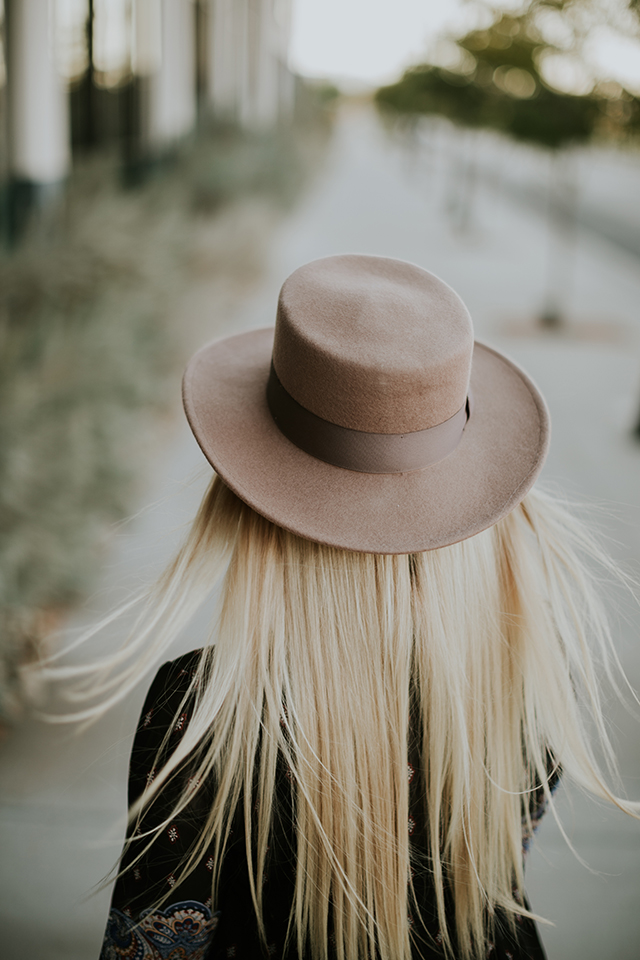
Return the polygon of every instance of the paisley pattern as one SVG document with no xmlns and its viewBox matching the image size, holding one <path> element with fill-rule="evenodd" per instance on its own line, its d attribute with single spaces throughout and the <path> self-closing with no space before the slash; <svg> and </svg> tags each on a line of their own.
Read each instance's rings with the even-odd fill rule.
<svg viewBox="0 0 640 960">
<path fill-rule="evenodd" d="M 116 908 L 111 909 L 101 953 L 100 960 L 203 960 L 210 946 L 220 914 L 213 914 L 205 905 L 192 901 L 182 901 L 162 910 L 143 912 L 137 922 Z"/>
</svg>

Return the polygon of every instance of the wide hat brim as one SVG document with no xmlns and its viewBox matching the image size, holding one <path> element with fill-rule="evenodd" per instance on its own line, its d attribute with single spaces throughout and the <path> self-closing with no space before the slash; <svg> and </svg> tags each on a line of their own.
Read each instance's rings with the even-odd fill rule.
<svg viewBox="0 0 640 960">
<path fill-rule="evenodd" d="M 245 503 L 274 523 L 302 537 L 346 550 L 385 554 L 403 554 L 429 550 L 458 542 L 486 529 L 508 514 L 525 496 L 542 468 L 549 444 L 549 417 L 545 402 L 533 382 L 514 362 L 486 345 L 475 343 L 470 384 L 473 410 L 457 448 L 444 459 L 421 470 L 397 474 L 369 474 L 352 471 L 323 462 L 299 449 L 278 430 L 266 403 L 266 387 L 270 369 L 274 331 L 271 327 L 237 335 L 205 345 L 190 361 L 183 380 L 183 397 L 187 418 L 202 451 L 218 475 Z"/>
</svg>

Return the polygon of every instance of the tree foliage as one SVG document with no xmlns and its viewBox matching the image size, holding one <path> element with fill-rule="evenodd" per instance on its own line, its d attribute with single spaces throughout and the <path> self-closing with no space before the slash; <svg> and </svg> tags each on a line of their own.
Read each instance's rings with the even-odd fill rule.
<svg viewBox="0 0 640 960">
<path fill-rule="evenodd" d="M 599 82 L 584 91 L 564 92 L 550 84 L 544 62 L 551 56 L 579 65 L 580 47 L 579 25 L 580 0 L 532 0 L 520 14 L 495 12 L 488 27 L 473 30 L 455 41 L 455 56 L 450 56 L 448 66 L 426 63 L 409 69 L 397 83 L 379 89 L 375 97 L 379 106 L 404 114 L 441 114 L 464 126 L 492 128 L 517 139 L 555 149 L 571 143 L 581 143 L 598 136 L 607 139 L 618 139 L 640 133 L 640 98 L 612 81 Z M 566 22 L 568 43 L 552 42 L 542 27 L 545 16 L 555 17 L 560 24 Z"/>
</svg>

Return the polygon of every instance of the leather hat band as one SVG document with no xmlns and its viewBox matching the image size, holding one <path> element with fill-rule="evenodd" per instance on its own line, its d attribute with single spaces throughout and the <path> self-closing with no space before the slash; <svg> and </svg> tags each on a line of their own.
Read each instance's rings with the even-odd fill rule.
<svg viewBox="0 0 640 960">
<path fill-rule="evenodd" d="M 470 414 L 470 399 L 448 420 L 425 430 L 403 434 L 377 434 L 347 428 L 322 419 L 299 404 L 281 384 L 272 363 L 267 388 L 267 403 L 274 421 L 285 437 L 306 453 L 332 465 L 359 472 L 374 474 L 396 474 L 423 469 L 444 459 L 458 446 Z"/>
</svg>

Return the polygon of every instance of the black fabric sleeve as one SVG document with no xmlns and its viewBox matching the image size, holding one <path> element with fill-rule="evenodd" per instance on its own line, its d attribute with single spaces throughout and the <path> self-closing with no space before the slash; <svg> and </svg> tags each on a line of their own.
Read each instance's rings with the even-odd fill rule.
<svg viewBox="0 0 640 960">
<path fill-rule="evenodd" d="M 211 874 L 206 855 L 189 876 L 177 883 L 182 863 L 197 839 L 202 821 L 205 788 L 199 791 L 192 802 L 160 832 L 148 850 L 150 837 L 135 838 L 137 834 L 153 828 L 169 817 L 189 777 L 188 761 L 166 785 L 138 824 L 129 827 L 127 844 L 120 865 L 123 872 L 116 882 L 100 960 L 123 958 L 157 960 L 172 955 L 191 960 L 200 960 L 208 954 L 219 917 L 211 913 Z M 128 789 L 129 806 L 135 802 L 175 750 L 189 722 L 193 699 L 183 702 L 189 690 L 200 652 L 196 651 L 162 666 L 153 681 L 143 707 L 131 754 Z M 168 734 L 168 740 L 160 756 L 159 750 Z M 166 897 L 160 908 L 155 905 Z"/>
</svg>

